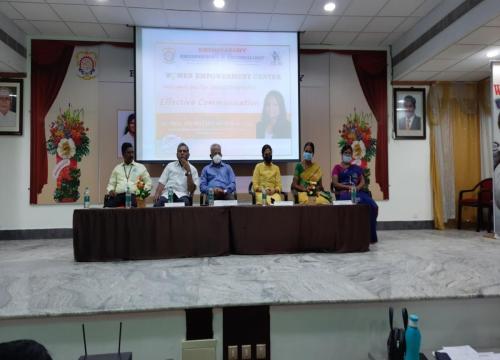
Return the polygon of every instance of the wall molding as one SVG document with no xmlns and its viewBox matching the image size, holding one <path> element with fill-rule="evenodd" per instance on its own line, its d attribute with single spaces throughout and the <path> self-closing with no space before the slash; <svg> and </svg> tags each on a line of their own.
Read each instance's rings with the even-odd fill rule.
<svg viewBox="0 0 500 360">
<path fill-rule="evenodd" d="M 36 229 L 14 230 L 0 230 L 0 240 L 33 240 L 44 239 L 48 240 L 52 239 L 56 239 L 73 238 L 73 229 L 69 228 L 57 228 L 55 229 Z"/>
<path fill-rule="evenodd" d="M 53 239 L 71 239 L 73 236 L 73 228 L 54 228 L 52 229 L 36 229 L 14 230 L 0 230 L 0 240 L 35 240 L 44 239 L 48 240 Z M 377 225 L 377 230 L 413 230 L 434 229 L 434 222 L 430 219 L 425 221 L 380 221 Z"/>
</svg>

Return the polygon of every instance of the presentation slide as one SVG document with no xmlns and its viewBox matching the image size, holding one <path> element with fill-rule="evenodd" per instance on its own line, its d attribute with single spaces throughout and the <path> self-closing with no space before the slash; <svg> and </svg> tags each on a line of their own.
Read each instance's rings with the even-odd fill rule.
<svg viewBox="0 0 500 360">
<path fill-rule="evenodd" d="M 261 148 L 266 143 L 273 147 L 273 160 L 297 160 L 299 156 L 299 105 L 298 42 L 296 33 L 215 31 L 145 28 L 136 28 L 136 120 L 137 124 L 136 159 L 142 161 L 175 161 L 177 145 L 183 141 L 190 147 L 190 160 L 209 160 L 210 144 L 217 143 L 222 146 L 223 159 L 227 161 L 261 160 Z"/>
</svg>

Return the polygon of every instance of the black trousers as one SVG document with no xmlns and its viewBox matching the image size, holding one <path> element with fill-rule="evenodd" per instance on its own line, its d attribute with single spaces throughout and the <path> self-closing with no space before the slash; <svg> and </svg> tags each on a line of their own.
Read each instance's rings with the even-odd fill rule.
<svg viewBox="0 0 500 360">
<path fill-rule="evenodd" d="M 113 197 L 107 194 L 104 198 L 104 208 L 108 208 L 125 207 L 125 193 L 119 193 L 121 194 L 117 194 Z M 132 207 L 137 207 L 137 204 L 135 194 L 131 194 L 132 203 Z"/>
<path fill-rule="evenodd" d="M 192 197 L 186 196 L 179 197 L 175 194 L 173 194 L 173 202 L 184 202 L 185 206 L 192 206 Z M 155 202 L 154 207 L 163 207 L 168 201 L 167 197 L 161 196 L 160 197 L 156 203 Z"/>
</svg>

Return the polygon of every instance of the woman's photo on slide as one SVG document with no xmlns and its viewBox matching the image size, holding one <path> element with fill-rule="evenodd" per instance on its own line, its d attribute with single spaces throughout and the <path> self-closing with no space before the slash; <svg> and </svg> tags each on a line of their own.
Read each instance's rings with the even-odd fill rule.
<svg viewBox="0 0 500 360">
<path fill-rule="evenodd" d="M 283 96 L 280 92 L 273 90 L 266 95 L 264 101 L 263 108 L 261 117 L 261 121 L 256 124 L 256 138 L 291 138 L 291 124 L 288 117 Z"/>
<path fill-rule="evenodd" d="M 135 149 L 136 120 L 136 116 L 134 111 L 128 110 L 118 110 L 117 115 L 117 150 L 118 158 L 121 158 L 122 156 L 121 148 L 122 144 L 127 142 L 132 144 Z"/>
</svg>

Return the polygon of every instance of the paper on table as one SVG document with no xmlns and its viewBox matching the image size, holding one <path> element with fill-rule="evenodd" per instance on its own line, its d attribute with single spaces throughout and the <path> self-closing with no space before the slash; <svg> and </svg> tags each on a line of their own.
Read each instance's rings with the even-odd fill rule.
<svg viewBox="0 0 500 360">
<path fill-rule="evenodd" d="M 351 200 L 334 200 L 333 203 L 333 205 L 354 205 Z"/>
<path fill-rule="evenodd" d="M 279 201 L 281 202 L 276 202 L 271 205 L 273 206 L 294 206 L 294 202 L 292 201 Z"/>
<path fill-rule="evenodd" d="M 445 347 L 440 351 L 447 353 L 451 360 L 482 360 L 484 359 L 480 359 L 479 355 L 471 346 L 467 345 L 463 346 L 447 347 Z"/>
<path fill-rule="evenodd" d="M 480 360 L 500 360 L 500 354 L 491 352 L 487 352 L 485 353 L 478 353 L 479 357 Z"/>
<path fill-rule="evenodd" d="M 215 199 L 214 204 L 215 207 L 220 206 L 236 206 L 238 205 L 238 201 L 236 200 L 216 200 Z"/>
</svg>

